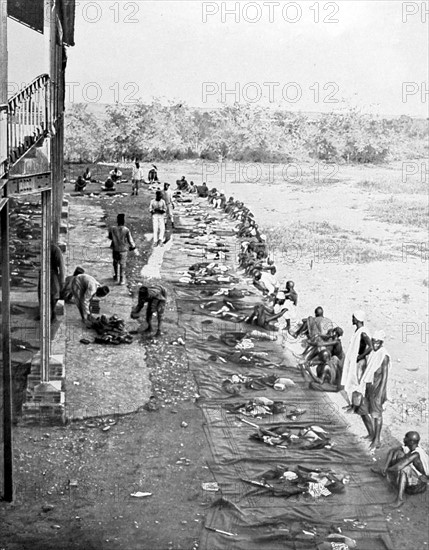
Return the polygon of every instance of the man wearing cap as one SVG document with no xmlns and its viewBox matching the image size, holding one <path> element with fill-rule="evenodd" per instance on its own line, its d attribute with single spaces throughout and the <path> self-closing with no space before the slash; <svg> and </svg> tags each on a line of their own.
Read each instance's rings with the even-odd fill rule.
<svg viewBox="0 0 429 550">
<path fill-rule="evenodd" d="M 158 328 L 155 336 L 161 336 L 161 328 L 167 297 L 167 292 L 164 286 L 154 284 L 152 285 L 142 285 L 139 290 L 138 299 L 138 303 L 136 307 L 132 309 L 131 316 L 134 319 L 138 319 L 140 312 L 144 307 L 147 302 L 146 321 L 148 325 L 144 332 L 152 332 L 152 317 L 155 312 L 158 319 Z"/>
<path fill-rule="evenodd" d="M 351 406 L 352 398 L 354 392 L 359 392 L 360 381 L 367 365 L 367 357 L 372 350 L 372 343 L 366 327 L 364 327 L 364 322 L 366 317 L 365 312 L 361 310 L 356 310 L 352 316 L 352 324 L 356 327 L 352 337 L 347 351 L 345 357 L 341 381 L 341 386 L 343 386 L 346 393 L 349 404 L 348 409 L 351 413 L 356 405 Z"/>
<path fill-rule="evenodd" d="M 392 506 L 399 507 L 404 503 L 404 494 L 412 495 L 422 493 L 426 491 L 429 478 L 429 457 L 423 448 L 419 446 L 420 438 L 420 434 L 415 431 L 406 432 L 403 442 L 403 446 L 391 449 L 387 455 L 384 465 L 378 473 L 388 477 L 397 489 L 397 497 Z"/>
<path fill-rule="evenodd" d="M 90 302 L 93 297 L 105 297 L 111 290 L 106 286 L 101 286 L 99 282 L 93 277 L 84 273 L 74 277 L 71 284 L 71 288 L 74 300 L 77 306 L 83 321 L 87 321 L 90 317 Z"/>
<path fill-rule="evenodd" d="M 166 209 L 167 219 L 170 220 L 172 228 L 174 228 L 174 222 L 173 209 L 175 208 L 174 204 L 172 191 L 171 191 L 169 183 L 165 182 L 162 196 L 166 204 Z"/>
<path fill-rule="evenodd" d="M 367 357 L 367 366 L 360 381 L 360 392 L 363 396 L 362 402 L 355 412 L 360 415 L 365 426 L 368 432 L 367 438 L 371 440 L 370 449 L 380 448 L 380 438 L 382 426 L 382 421 L 383 405 L 387 398 L 387 386 L 390 357 L 383 345 L 385 337 L 385 332 L 381 330 L 374 333 L 372 340 L 372 349 Z"/>
<path fill-rule="evenodd" d="M 111 227 L 109 230 L 108 237 L 111 241 L 112 254 L 114 273 L 114 280 L 117 281 L 119 275 L 119 285 L 125 285 L 125 273 L 128 251 L 135 250 L 136 246 L 129 230 L 125 225 L 125 214 L 118 214 L 117 219 L 117 226 Z"/>
</svg>

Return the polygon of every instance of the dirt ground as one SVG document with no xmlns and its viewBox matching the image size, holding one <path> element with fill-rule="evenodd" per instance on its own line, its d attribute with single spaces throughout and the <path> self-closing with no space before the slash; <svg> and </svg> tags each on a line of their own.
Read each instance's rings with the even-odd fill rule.
<svg viewBox="0 0 429 550">
<path fill-rule="evenodd" d="M 206 509 L 214 498 L 213 494 L 202 491 L 200 483 L 213 480 L 209 467 L 210 454 L 202 426 L 202 416 L 195 400 L 196 388 L 182 348 L 170 345 L 176 330 L 174 310 L 166 321 L 166 335 L 159 339 L 142 339 L 152 376 L 153 392 L 160 399 L 161 407 L 155 413 L 140 409 L 134 414 L 77 422 L 62 428 L 17 427 L 15 433 L 16 502 L 0 505 L 0 547 L 6 550 L 37 549 L 145 549 L 150 550 L 197 549 Z M 427 342 L 424 330 L 427 325 L 427 261 L 420 254 L 418 244 L 428 242 L 424 229 L 406 224 L 392 224 L 375 220 L 370 206 L 387 198 L 377 187 L 377 181 L 385 181 L 385 171 L 378 176 L 373 170 L 349 169 L 341 182 L 317 185 L 310 179 L 298 184 L 283 181 L 251 183 L 233 183 L 223 178 L 220 167 L 216 180 L 209 183 L 246 202 L 261 225 L 272 230 L 272 240 L 277 243 L 279 228 L 295 246 L 274 251 L 281 276 L 295 281 L 299 297 L 299 312 L 306 316 L 318 305 L 323 305 L 327 315 L 345 328 L 344 342 L 348 341 L 351 331 L 351 314 L 354 309 L 366 309 L 370 329 L 384 328 L 389 336 L 386 343 L 392 357 L 383 446 L 373 459 L 381 458 L 388 447 L 410 429 L 419 429 L 427 449 Z M 420 498 L 408 499 L 400 511 L 385 510 L 396 548 L 406 550 L 427 548 L 427 493 Z M 129 283 L 136 286 L 139 270 L 151 253 L 143 234 L 151 230 L 146 217 L 148 195 L 140 195 L 137 200 L 130 197 L 77 198 L 71 200 L 94 201 L 105 209 L 107 221 L 111 221 L 120 207 L 132 221 L 130 225 L 142 254 L 137 264 L 129 263 Z M 183 174 L 198 183 L 203 180 L 204 167 L 195 163 L 159 164 L 161 179 L 172 182 Z M 321 250 L 305 247 L 317 242 L 323 222 L 329 223 Z M 423 201 L 423 195 L 400 193 L 402 201 Z M 358 259 L 341 254 L 357 248 L 363 252 Z M 286 230 L 298 221 L 302 224 L 291 237 Z M 137 491 L 148 492 L 153 495 L 140 498 L 129 496 Z M 357 419 L 350 419 L 351 428 L 361 434 Z M 344 234 L 345 248 L 338 248 L 338 233 Z M 389 169 L 393 179 L 400 177 L 397 169 Z M 402 243 L 408 244 L 404 262 Z M 121 190 L 129 191 L 129 184 L 122 184 Z"/>
</svg>

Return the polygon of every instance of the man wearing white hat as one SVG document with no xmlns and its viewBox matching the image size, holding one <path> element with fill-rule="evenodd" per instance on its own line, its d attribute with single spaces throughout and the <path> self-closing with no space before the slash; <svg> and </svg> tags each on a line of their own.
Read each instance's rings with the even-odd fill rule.
<svg viewBox="0 0 429 550">
<path fill-rule="evenodd" d="M 387 398 L 387 387 L 388 373 L 390 362 L 390 357 L 383 345 L 385 338 L 385 332 L 381 330 L 375 332 L 372 338 L 372 350 L 367 357 L 367 366 L 360 381 L 360 392 L 363 396 L 361 404 L 355 412 L 360 415 L 365 426 L 368 432 L 367 438 L 371 440 L 370 449 L 380 448 L 380 438 L 382 426 L 382 419 L 383 405 Z"/>
<path fill-rule="evenodd" d="M 356 328 L 351 340 L 345 357 L 341 381 L 341 386 L 343 386 L 346 393 L 349 404 L 349 412 L 352 412 L 353 406 L 351 405 L 353 393 L 355 393 L 357 399 L 359 391 L 360 381 L 366 368 L 367 355 L 372 351 L 372 343 L 366 327 L 364 327 L 364 322 L 366 317 L 365 312 L 361 310 L 356 310 L 352 316 L 352 323 Z M 355 403 L 354 406 L 359 406 L 361 403 Z"/>
</svg>

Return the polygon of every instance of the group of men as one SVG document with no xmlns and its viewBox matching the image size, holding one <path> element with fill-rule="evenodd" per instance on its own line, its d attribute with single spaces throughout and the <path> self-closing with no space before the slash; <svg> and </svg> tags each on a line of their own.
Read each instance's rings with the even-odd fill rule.
<svg viewBox="0 0 429 550">
<path fill-rule="evenodd" d="M 301 357 L 303 373 L 312 389 L 318 391 L 343 392 L 347 402 L 346 410 L 360 416 L 366 429 L 371 449 L 380 448 L 383 422 L 383 406 L 387 398 L 387 382 L 391 362 L 389 353 L 384 346 L 386 336 L 384 331 L 378 330 L 371 334 L 365 324 L 366 314 L 359 309 L 352 314 L 352 324 L 355 329 L 348 347 L 344 352 L 342 344 L 343 329 L 326 317 L 322 307 L 317 307 L 313 315 L 303 319 L 296 329 L 292 330 L 291 322 L 295 321 L 298 298 L 293 281 L 287 281 L 283 289 L 277 279 L 277 270 L 269 253 L 265 237 L 260 231 L 252 213 L 240 202 L 230 197 L 227 201 L 223 192 L 208 191 L 208 196 L 214 207 L 221 208 L 233 218 L 239 221 L 238 236 L 241 241 L 238 258 L 240 266 L 245 274 L 253 278 L 253 285 L 263 294 L 263 300 L 244 321 L 269 330 L 285 331 L 294 340 L 301 336 L 306 336 L 306 347 Z M 429 474 L 428 454 L 419 446 L 420 435 L 416 432 L 408 432 L 401 447 L 390 451 L 381 473 L 388 476 L 396 485 L 398 495 L 394 506 L 400 506 L 404 500 L 404 494 L 415 494 L 425 491 Z"/>
<path fill-rule="evenodd" d="M 298 295 L 293 281 L 287 281 L 283 289 L 278 282 L 275 264 L 269 254 L 265 236 L 261 233 L 252 213 L 243 203 L 231 197 L 227 200 L 223 191 L 209 190 L 206 184 L 197 187 L 188 183 L 184 176 L 177 182 L 177 191 L 196 192 L 201 197 L 205 197 L 214 208 L 221 209 L 238 222 L 238 236 L 240 240 L 239 264 L 245 274 L 253 278 L 253 284 L 263 295 L 262 301 L 244 321 L 266 329 L 281 331 L 296 339 L 305 335 L 306 343 L 301 365 L 304 375 L 312 389 L 318 391 L 343 391 L 347 401 L 347 411 L 356 413 L 360 416 L 367 431 L 371 450 L 380 447 L 380 439 L 383 422 L 383 406 L 387 398 L 387 384 L 390 365 L 390 356 L 384 346 L 385 334 L 381 329 L 371 334 L 365 325 L 366 313 L 358 309 L 352 316 L 352 324 L 355 330 L 345 353 L 342 346 L 343 329 L 326 317 L 322 307 L 316 307 L 314 315 L 303 319 L 294 331 L 292 325 L 296 319 L 296 310 Z M 426 453 L 419 445 L 420 435 L 416 432 L 408 432 L 401 447 L 390 451 L 380 474 L 389 476 L 395 483 L 398 491 L 395 505 L 400 506 L 404 500 L 404 494 L 414 494 L 425 491 L 429 473 L 429 461 Z M 169 184 L 165 183 L 162 190 L 158 189 L 149 209 L 152 217 L 154 237 L 154 246 L 163 246 L 165 233 L 165 219 L 169 219 L 174 229 L 174 200 Z M 140 287 L 137 306 L 132 310 L 131 316 L 137 319 L 146 302 L 148 306 L 146 314 L 147 332 L 152 330 L 152 317 L 155 312 L 158 318 L 158 329 L 156 335 L 160 334 L 167 296 L 165 288 L 161 285 Z M 127 252 L 135 247 L 131 234 L 124 224 L 124 215 L 118 215 L 118 228 L 111 228 L 109 234 L 112 244 L 114 276 L 122 285 Z M 89 302 L 93 296 L 106 296 L 110 289 L 101 285 L 86 273 L 76 273 L 69 287 L 84 320 L 89 316 Z M 152 183 L 159 182 L 155 166 L 149 178 Z M 133 171 L 133 181 L 142 182 L 141 178 Z M 139 183 L 133 189 L 133 194 L 138 194 Z M 140 169 L 136 162 L 136 171 Z"/>
</svg>

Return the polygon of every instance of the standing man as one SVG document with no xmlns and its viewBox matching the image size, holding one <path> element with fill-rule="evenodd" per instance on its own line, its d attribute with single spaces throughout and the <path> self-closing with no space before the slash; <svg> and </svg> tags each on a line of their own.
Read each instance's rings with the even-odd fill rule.
<svg viewBox="0 0 429 550">
<path fill-rule="evenodd" d="M 132 309 L 131 316 L 134 319 L 138 319 L 140 311 L 141 311 L 146 303 L 147 303 L 146 321 L 148 325 L 144 332 L 152 332 L 152 317 L 155 312 L 157 314 L 158 322 L 158 328 L 155 336 L 161 336 L 161 328 L 167 297 L 167 290 L 161 285 L 152 284 L 151 286 L 143 285 L 139 288 L 138 302 L 137 306 Z"/>
<path fill-rule="evenodd" d="M 105 297 L 110 291 L 109 287 L 105 286 L 101 286 L 99 282 L 93 277 L 84 273 L 74 277 L 72 281 L 72 292 L 74 300 L 77 306 L 83 321 L 87 321 L 90 316 L 90 301 L 94 296 L 101 297 Z"/>
<path fill-rule="evenodd" d="M 132 195 L 138 195 L 139 190 L 141 183 L 143 179 L 143 172 L 138 161 L 135 161 L 135 165 L 133 166 L 132 173 Z"/>
<path fill-rule="evenodd" d="M 55 312 L 56 305 L 60 297 L 61 292 L 65 282 L 65 273 L 63 257 L 61 250 L 55 243 L 51 243 L 50 252 L 50 306 L 51 322 L 55 322 L 57 319 Z M 39 275 L 38 296 L 40 305 L 40 293 L 41 289 L 40 284 L 40 277 Z M 40 313 L 36 319 L 40 320 Z"/>
<path fill-rule="evenodd" d="M 114 273 L 114 280 L 117 281 L 119 275 L 119 285 L 125 285 L 125 273 L 128 251 L 135 250 L 136 246 L 129 230 L 125 225 L 125 214 L 118 214 L 117 219 L 117 226 L 109 228 L 108 238 L 112 241 L 111 243 L 113 263 Z"/>
<path fill-rule="evenodd" d="M 153 233 L 153 240 L 154 246 L 163 246 L 165 231 L 165 216 L 167 208 L 166 204 L 162 196 L 162 191 L 158 190 L 157 189 L 155 199 L 152 200 L 149 207 L 150 214 L 152 215 Z"/>
<path fill-rule="evenodd" d="M 369 335 L 364 323 L 366 316 L 364 311 L 358 309 L 352 316 L 352 324 L 356 327 L 345 356 L 341 381 L 341 384 L 346 392 L 349 403 L 348 410 L 352 413 L 353 407 L 351 404 L 353 393 L 359 390 L 359 384 L 366 367 L 367 357 L 372 350 L 372 343 Z"/>
<path fill-rule="evenodd" d="M 367 367 L 360 381 L 360 392 L 363 396 L 362 402 L 355 412 L 360 415 L 365 426 L 368 432 L 368 439 L 371 439 L 370 449 L 375 449 L 380 447 L 380 438 L 382 426 L 382 421 L 383 405 L 387 398 L 387 386 L 390 357 L 383 345 L 385 337 L 384 331 L 376 331 L 372 339 L 372 350 L 367 357 Z"/>
<path fill-rule="evenodd" d="M 170 220 L 172 228 L 174 228 L 174 218 L 173 211 L 175 207 L 174 204 L 172 191 L 171 191 L 169 183 L 166 182 L 164 183 L 163 198 L 166 204 L 166 209 L 167 219 Z"/>
</svg>

